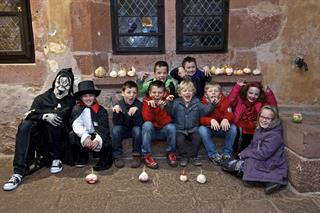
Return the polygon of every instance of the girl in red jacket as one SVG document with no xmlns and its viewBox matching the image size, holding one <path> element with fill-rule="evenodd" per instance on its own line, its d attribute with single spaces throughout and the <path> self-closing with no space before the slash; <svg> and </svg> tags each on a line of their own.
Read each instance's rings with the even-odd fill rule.
<svg viewBox="0 0 320 213">
<path fill-rule="evenodd" d="M 256 82 L 245 84 L 243 80 L 239 80 L 235 86 L 232 89 L 228 97 L 228 100 L 232 109 L 234 116 L 234 122 L 238 128 L 238 132 L 237 137 L 233 146 L 234 157 L 238 158 L 238 154 L 249 145 L 253 137 L 253 135 L 256 125 L 258 114 L 264 105 L 269 105 L 277 107 L 276 99 L 273 93 L 268 86 L 265 92 L 261 84 Z"/>
</svg>

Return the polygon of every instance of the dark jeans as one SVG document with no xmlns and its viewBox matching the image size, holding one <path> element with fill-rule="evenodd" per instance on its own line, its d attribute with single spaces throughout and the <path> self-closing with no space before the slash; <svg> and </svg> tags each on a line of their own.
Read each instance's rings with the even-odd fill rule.
<svg viewBox="0 0 320 213">
<path fill-rule="evenodd" d="M 18 130 L 16 136 L 16 143 L 14 160 L 13 162 L 14 172 L 23 176 L 27 175 L 29 170 L 29 166 L 35 158 L 35 152 L 42 156 L 45 162 L 44 162 L 47 166 L 53 159 L 62 159 L 62 147 L 67 137 L 67 131 L 65 126 L 55 127 L 45 122 L 37 122 L 29 120 L 23 120 L 18 127 Z"/>
<path fill-rule="evenodd" d="M 123 139 L 129 138 L 132 137 L 132 151 L 133 155 L 138 156 L 142 155 L 141 154 L 141 150 L 142 140 L 141 127 L 139 126 L 133 126 L 132 128 L 128 128 L 124 126 L 119 125 L 115 125 L 112 129 L 112 153 L 114 158 L 119 158 L 122 156 L 123 152 L 123 148 L 122 143 Z"/>
<path fill-rule="evenodd" d="M 201 138 L 197 130 L 195 132 L 187 134 L 183 134 L 179 132 L 176 133 L 176 136 L 177 148 L 179 156 L 188 158 L 197 157 L 198 155 L 199 150 L 202 143 Z"/>
<path fill-rule="evenodd" d="M 233 147 L 233 154 L 236 159 L 238 159 L 238 154 L 246 148 L 248 147 L 251 142 L 253 138 L 253 134 L 244 134 L 241 132 L 242 130 L 241 128 L 237 128 L 237 135 L 234 142 Z"/>
<path fill-rule="evenodd" d="M 72 130 L 69 134 L 69 140 L 71 145 L 73 162 L 76 162 L 80 164 L 85 164 L 88 162 L 89 156 L 89 152 L 92 152 L 97 153 L 92 150 L 82 146 L 80 139 Z M 110 143 L 106 143 L 104 142 L 103 141 L 101 150 L 98 152 L 99 160 L 97 164 L 98 165 L 102 167 L 111 167 L 112 163 L 113 163 L 112 158 L 112 148 Z"/>
</svg>

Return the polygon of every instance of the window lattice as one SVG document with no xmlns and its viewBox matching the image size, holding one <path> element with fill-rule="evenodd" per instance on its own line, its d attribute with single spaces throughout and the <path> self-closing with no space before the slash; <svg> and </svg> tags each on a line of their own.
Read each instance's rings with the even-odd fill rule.
<svg viewBox="0 0 320 213">
<path fill-rule="evenodd" d="M 113 22 L 114 28 L 116 32 L 113 36 L 116 41 L 113 45 L 115 46 L 118 51 L 128 52 L 151 51 L 158 51 L 162 48 L 159 40 L 162 39 L 161 27 L 159 21 L 160 18 L 159 13 L 159 4 L 162 3 L 162 0 L 115 0 L 114 6 L 115 10 L 116 17 L 116 21 Z"/>
<path fill-rule="evenodd" d="M 20 21 L 19 17 L 13 16 L 7 16 L 1 17 L 0 15 L 0 41 L 1 39 L 0 46 L 0 51 L 20 51 L 22 50 L 20 32 Z"/>
<path fill-rule="evenodd" d="M 0 3 L 0 11 L 4 11 L 8 12 L 11 11 L 15 11 L 19 10 L 20 7 L 21 9 L 20 2 L 22 0 L 1 0 Z"/>
<path fill-rule="evenodd" d="M 205 52 L 209 51 L 222 50 L 225 48 L 226 44 L 227 18 L 227 10 L 228 0 L 183 0 L 177 2 L 177 31 L 177 47 L 178 51 L 201 51 Z"/>
</svg>

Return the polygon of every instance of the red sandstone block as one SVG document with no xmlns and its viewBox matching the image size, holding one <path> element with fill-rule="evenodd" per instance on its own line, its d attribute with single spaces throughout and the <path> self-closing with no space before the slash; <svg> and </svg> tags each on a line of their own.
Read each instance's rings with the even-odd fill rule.
<svg viewBox="0 0 320 213">
<path fill-rule="evenodd" d="M 291 118 L 283 118 L 284 130 L 284 136 L 285 144 L 292 150 L 302 156 L 306 158 L 320 158 L 320 128 L 316 128 L 320 125 L 314 125 L 316 124 L 308 120 L 308 118 L 305 118 L 302 123 L 298 124 L 291 121 Z"/>
<path fill-rule="evenodd" d="M 304 158 L 303 158 L 287 148 L 286 149 L 286 155 L 288 160 L 289 168 L 289 179 L 290 183 L 294 186 L 294 188 L 300 192 L 319 192 L 320 190 L 320 159 L 316 160 L 308 160 Z"/>
</svg>

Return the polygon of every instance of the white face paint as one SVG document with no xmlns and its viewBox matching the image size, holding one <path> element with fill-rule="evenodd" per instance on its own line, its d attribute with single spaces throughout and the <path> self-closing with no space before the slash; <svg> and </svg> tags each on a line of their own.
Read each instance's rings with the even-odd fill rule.
<svg viewBox="0 0 320 213">
<path fill-rule="evenodd" d="M 65 76 L 63 76 L 59 75 L 56 79 L 55 84 L 54 91 L 53 91 L 57 99 L 61 99 L 69 94 L 69 91 L 71 87 L 71 79 L 69 77 Z"/>
</svg>

